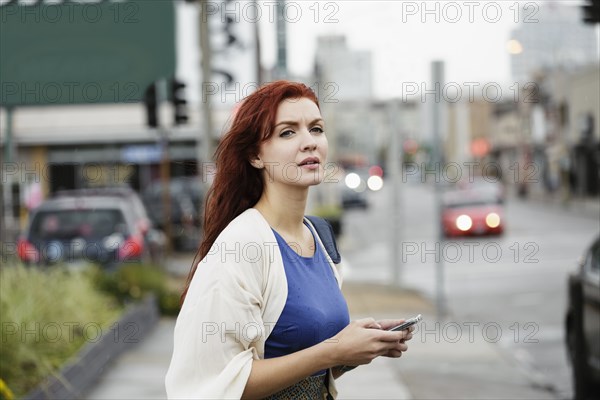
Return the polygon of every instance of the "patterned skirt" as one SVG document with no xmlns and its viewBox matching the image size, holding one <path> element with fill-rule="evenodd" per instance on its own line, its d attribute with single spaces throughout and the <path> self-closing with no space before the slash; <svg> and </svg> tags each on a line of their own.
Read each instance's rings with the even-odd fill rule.
<svg viewBox="0 0 600 400">
<path fill-rule="evenodd" d="M 325 384 L 326 375 L 320 375 L 318 376 L 310 376 L 295 384 L 272 395 L 264 399 L 269 400 L 281 400 L 285 399 L 312 400 L 323 400 L 328 393 Z"/>
</svg>

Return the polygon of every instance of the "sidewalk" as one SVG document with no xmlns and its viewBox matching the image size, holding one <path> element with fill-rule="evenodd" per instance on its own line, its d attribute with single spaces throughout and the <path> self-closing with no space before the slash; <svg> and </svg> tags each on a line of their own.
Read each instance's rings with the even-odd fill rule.
<svg viewBox="0 0 600 400">
<path fill-rule="evenodd" d="M 536 388 L 528 374 L 496 344 L 491 342 L 480 328 L 475 326 L 471 331 L 465 329 L 464 323 L 453 321 L 441 321 L 438 325 L 431 303 L 415 292 L 398 290 L 382 286 L 349 282 L 344 289 L 353 320 L 369 316 L 377 319 L 409 317 L 419 313 L 424 317 L 409 345 L 409 351 L 399 359 L 381 358 L 346 374 L 338 380 L 339 399 L 554 399 L 552 395 L 542 388 Z M 164 318 L 148 337 L 118 359 L 100 379 L 94 389 L 87 395 L 87 399 L 165 399 L 164 378 L 168 366 L 172 349 L 174 319 Z"/>
<path fill-rule="evenodd" d="M 509 199 L 512 201 L 535 204 L 545 207 L 574 213 L 585 217 L 598 220 L 600 213 L 600 201 L 599 197 L 579 197 L 575 196 L 567 197 L 562 193 L 558 192 L 554 193 L 549 193 L 538 187 L 533 187 L 525 198 L 518 197 L 513 190 L 509 195 Z"/>
</svg>

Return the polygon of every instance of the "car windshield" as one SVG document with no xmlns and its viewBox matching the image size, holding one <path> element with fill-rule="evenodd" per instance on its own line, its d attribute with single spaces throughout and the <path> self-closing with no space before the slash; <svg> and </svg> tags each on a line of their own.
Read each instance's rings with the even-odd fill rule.
<svg viewBox="0 0 600 400">
<path fill-rule="evenodd" d="M 444 198 L 444 206 L 450 208 L 468 207 L 477 206 L 483 206 L 497 204 L 498 200 L 493 194 L 483 191 L 456 191 L 445 193 Z"/>
<path fill-rule="evenodd" d="M 172 197 L 177 197 L 183 195 L 188 195 L 195 199 L 202 197 L 202 190 L 200 182 L 195 179 L 172 179 L 169 183 L 169 192 Z M 161 198 L 164 185 L 160 182 L 156 182 L 144 191 L 144 195 L 148 198 Z"/>
<path fill-rule="evenodd" d="M 30 233 L 31 239 L 36 240 L 70 240 L 78 237 L 82 237 L 88 239 L 101 239 L 114 233 L 128 234 L 125 222 L 122 214 L 119 210 L 109 209 L 96 209 L 94 210 L 73 210 L 41 211 L 35 216 L 31 226 Z"/>
</svg>

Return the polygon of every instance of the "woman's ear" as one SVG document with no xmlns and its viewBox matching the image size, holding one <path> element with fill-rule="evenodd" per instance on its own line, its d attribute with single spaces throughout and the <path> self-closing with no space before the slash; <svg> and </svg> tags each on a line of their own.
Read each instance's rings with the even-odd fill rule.
<svg viewBox="0 0 600 400">
<path fill-rule="evenodd" d="M 254 167 L 258 169 L 260 169 L 264 168 L 264 165 L 262 161 L 259 157 L 256 157 L 250 160 L 250 164 Z"/>
</svg>

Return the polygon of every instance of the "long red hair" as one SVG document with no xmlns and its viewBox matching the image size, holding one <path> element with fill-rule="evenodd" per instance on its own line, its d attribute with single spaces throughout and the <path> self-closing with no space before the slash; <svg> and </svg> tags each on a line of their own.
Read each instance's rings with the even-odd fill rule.
<svg viewBox="0 0 600 400">
<path fill-rule="evenodd" d="M 250 161 L 259 154 L 260 145 L 272 136 L 279 104 L 286 99 L 309 98 L 319 107 L 318 99 L 312 89 L 301 83 L 286 81 L 278 81 L 265 85 L 244 99 L 235 115 L 231 126 L 220 142 L 215 152 L 216 174 L 206 198 L 204 221 L 204 235 L 190 271 L 185 288 L 180 299 L 183 302 L 199 263 L 208 253 L 218 236 L 230 222 L 243 212 L 257 203 L 263 191 L 264 184 L 262 171 L 250 165 Z"/>
</svg>

